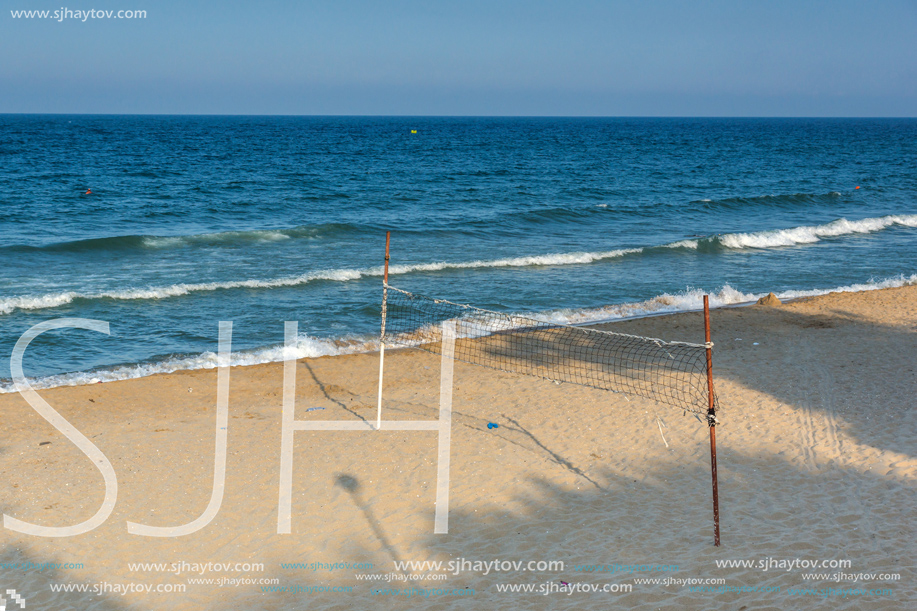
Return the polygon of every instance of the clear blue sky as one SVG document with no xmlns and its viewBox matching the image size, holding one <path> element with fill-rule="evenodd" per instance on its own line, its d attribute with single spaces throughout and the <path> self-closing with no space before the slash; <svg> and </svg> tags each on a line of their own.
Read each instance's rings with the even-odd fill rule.
<svg viewBox="0 0 917 611">
<path fill-rule="evenodd" d="M 0 0 L 0 112 L 74 113 L 437 115 L 766 116 L 917 116 L 917 0 L 751 1 L 472 0 L 279 2 L 265 1 L 180 2 L 171 0 Z M 146 19 L 14 19 L 12 10 L 59 10 L 63 5 L 70 9 L 147 10 Z"/>
</svg>

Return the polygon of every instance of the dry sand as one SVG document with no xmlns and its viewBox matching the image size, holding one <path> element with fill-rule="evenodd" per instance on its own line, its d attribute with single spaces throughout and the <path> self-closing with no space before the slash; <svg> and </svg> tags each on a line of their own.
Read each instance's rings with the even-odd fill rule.
<svg viewBox="0 0 917 611">
<path fill-rule="evenodd" d="M 283 366 L 276 364 L 232 369 L 226 490 L 221 509 L 209 526 L 181 538 L 152 538 L 127 534 L 126 521 L 166 526 L 188 523 L 202 513 L 210 497 L 213 473 L 216 371 L 193 371 L 122 382 L 40 391 L 42 396 L 101 449 L 118 472 L 118 505 L 105 523 L 87 534 L 65 538 L 42 538 L 1 530 L 0 563 L 82 563 L 82 568 L 0 568 L 0 585 L 25 597 L 28 609 L 363 609 L 412 607 L 438 609 L 915 609 L 917 385 L 917 286 L 853 294 L 833 294 L 772 307 L 756 306 L 713 311 L 714 369 L 723 412 L 717 432 L 723 546 L 713 547 L 707 428 L 690 415 L 641 399 L 456 363 L 455 373 L 449 534 L 433 535 L 437 445 L 435 432 L 295 432 L 292 535 L 277 534 Z M 2 513 L 51 527 L 77 523 L 93 515 L 104 497 L 103 479 L 87 458 L 17 395 L 2 395 L 3 434 L 0 446 Z M 298 363 L 297 420 L 374 419 L 378 354 L 303 359 Z M 438 417 L 439 357 L 412 349 L 386 353 L 385 418 L 411 421 Z M 564 570 L 436 572 L 418 580 L 401 579 L 431 571 L 395 569 L 395 561 L 563 561 Z M 686 341 L 702 340 L 701 315 L 689 313 L 609 324 L 611 330 Z M 633 587 L 630 592 L 512 593 L 497 591 L 501 583 L 561 586 L 561 582 Z M 185 593 L 54 593 L 52 585 L 99 584 L 187 587 Z M 718 568 L 717 560 L 849 560 L 844 568 Z M 264 570 L 144 571 L 131 563 L 263 563 Z M 635 578 L 682 580 L 721 579 L 726 586 L 759 591 L 695 592 L 683 585 L 635 583 Z M 351 591 L 263 592 L 261 584 L 191 584 L 188 579 L 241 580 L 276 579 L 280 588 L 339 588 Z M 373 595 L 373 588 L 473 589 L 474 595 Z M 678 565 L 670 572 L 586 572 L 579 565 Z M 835 574 L 899 574 L 899 578 L 835 579 Z M 324 563 L 325 568 L 281 568 L 281 563 Z M 358 575 L 396 575 L 392 582 L 357 579 Z M 851 594 L 852 590 L 890 590 L 890 595 Z M 796 588 L 820 590 L 822 595 L 793 595 Z M 806 579 L 808 573 L 829 573 L 829 579 Z"/>
</svg>

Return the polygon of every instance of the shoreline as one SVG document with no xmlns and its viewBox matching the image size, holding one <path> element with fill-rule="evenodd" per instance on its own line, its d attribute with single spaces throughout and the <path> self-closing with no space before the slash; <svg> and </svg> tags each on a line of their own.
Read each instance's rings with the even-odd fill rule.
<svg viewBox="0 0 917 611">
<path fill-rule="evenodd" d="M 208 351 L 200 353 L 169 357 L 165 359 L 105 366 L 85 371 L 74 371 L 27 379 L 35 390 L 83 386 L 138 379 L 187 371 L 211 370 L 216 368 L 216 351 Z M 826 290 L 816 289 L 806 291 L 790 290 L 776 295 L 785 305 L 804 299 L 840 293 L 860 293 L 914 285 L 917 281 L 917 273 L 909 277 L 891 278 L 884 279 L 873 287 L 868 284 L 860 284 Z M 332 352 L 299 358 L 321 358 L 327 356 L 342 356 L 348 354 L 370 354 L 378 352 L 378 337 L 328 339 L 309 336 L 309 340 L 317 342 L 324 348 L 331 347 Z M 600 327 L 637 320 L 700 312 L 701 307 L 641 313 L 629 316 L 557 324 L 575 327 Z M 242 360 L 257 359 L 264 353 L 283 352 L 283 346 L 278 345 L 233 352 L 234 358 Z M 763 293 L 756 298 L 753 294 L 751 300 L 716 305 L 712 299 L 710 311 L 734 308 L 742 308 L 755 305 L 757 299 L 768 293 Z M 232 369 L 282 362 L 282 357 L 231 364 Z M 12 387 L 12 379 L 0 376 L 0 396 L 19 392 Z M 667 296 L 658 296 L 645 301 L 608 306 L 600 309 L 637 307 Z M 536 317 L 538 313 L 518 316 L 542 322 L 550 322 L 550 314 L 566 312 L 566 310 L 548 311 L 545 321 Z M 167 371 L 149 371 L 134 375 L 137 369 L 167 367 Z M 189 362 L 207 357 L 212 361 L 195 366 Z M 779 295 L 789 293 L 809 293 L 813 294 L 784 298 Z M 87 376 L 89 380 L 68 381 L 71 376 Z M 691 341 L 686 339 L 662 338 L 668 341 Z M 598 310 L 583 308 L 580 312 L 594 312 Z M 898 286 L 881 286 L 885 284 L 899 282 Z M 720 295 L 727 289 L 728 285 L 720 290 Z M 107 374 L 113 378 L 101 380 Z M 167 363 L 175 363 L 174 367 Z"/>
<path fill-rule="evenodd" d="M 34 389 L 39 390 L 64 387 L 74 387 L 137 379 L 186 371 L 210 370 L 216 368 L 214 350 L 201 353 L 175 356 L 164 359 L 105 366 L 96 369 L 68 372 L 35 378 L 27 378 Z M 785 291 L 777 295 L 784 305 L 802 300 L 835 294 L 879 291 L 917 284 L 917 274 L 907 277 L 884 279 L 873 288 L 868 284 L 860 284 L 826 290 L 795 290 Z M 637 320 L 700 312 L 702 307 L 668 310 L 578 322 L 565 322 L 553 323 L 550 319 L 551 315 L 570 311 L 564 309 L 549 311 L 541 318 L 537 318 L 539 313 L 518 315 L 519 318 L 529 318 L 535 321 L 574 327 L 601 327 Z M 308 336 L 309 340 L 335 351 L 327 354 L 318 354 L 299 358 L 318 358 L 351 354 L 372 354 L 378 352 L 378 337 L 330 338 L 320 338 Z M 260 347 L 231 353 L 236 359 L 245 360 L 264 358 L 257 355 L 274 352 L 282 353 L 283 345 Z M 759 296 L 752 295 L 752 300 L 714 305 L 716 296 L 711 295 L 711 311 L 734 308 L 742 308 L 755 305 L 758 298 L 767 294 L 763 293 Z M 669 296 L 663 295 L 644 301 L 607 306 L 597 309 L 582 309 L 578 312 L 595 312 L 602 309 L 635 308 Z M 282 362 L 282 357 L 232 364 L 231 368 L 245 367 Z M 12 386 L 12 379 L 0 376 L 0 395 L 18 393 Z M 137 369 L 167 367 L 167 371 L 153 371 L 132 375 Z M 214 361 L 194 366 L 189 362 L 206 357 Z M 88 376 L 90 380 L 73 382 L 66 379 L 72 376 Z M 686 339 L 662 338 L 666 341 L 683 341 L 694 343 Z M 808 295 L 779 297 L 788 294 L 813 293 Z M 901 282 L 896 286 L 881 286 L 893 282 Z M 720 294 L 730 287 L 720 288 Z M 101 380 L 106 375 L 115 377 Z M 46 382 L 63 378 L 63 381 Z M 174 367 L 166 364 L 176 362 Z"/>
</svg>

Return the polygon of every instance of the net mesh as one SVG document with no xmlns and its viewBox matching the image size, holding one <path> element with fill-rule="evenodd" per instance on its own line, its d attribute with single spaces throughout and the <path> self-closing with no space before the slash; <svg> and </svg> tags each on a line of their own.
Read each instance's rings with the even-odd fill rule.
<svg viewBox="0 0 917 611">
<path fill-rule="evenodd" d="M 456 330 L 455 359 L 503 371 L 531 375 L 559 382 L 567 382 L 609 391 L 645 397 L 678 409 L 708 416 L 708 393 L 705 345 L 663 340 L 553 323 L 474 307 L 412 293 L 387 285 L 383 319 L 382 339 L 386 345 L 413 347 L 440 354 L 443 321 L 454 321 Z M 714 406 L 719 411 L 714 393 Z"/>
</svg>

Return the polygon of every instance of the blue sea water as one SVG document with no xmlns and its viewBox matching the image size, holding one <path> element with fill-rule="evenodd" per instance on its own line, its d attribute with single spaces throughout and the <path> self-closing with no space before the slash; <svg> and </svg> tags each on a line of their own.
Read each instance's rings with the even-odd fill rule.
<svg viewBox="0 0 917 611">
<path fill-rule="evenodd" d="M 392 286 L 487 308 L 575 323 L 697 308 L 705 291 L 716 305 L 745 302 L 772 291 L 782 297 L 917 283 L 917 119 L 444 118 L 0 115 L 0 390 L 10 390 L 9 355 L 21 334 L 39 322 L 67 316 L 109 321 L 111 336 L 81 330 L 51 331 L 34 340 L 26 356 L 25 371 L 43 386 L 130 377 L 178 368 L 213 367 L 219 320 L 234 321 L 233 347 L 237 364 L 280 360 L 284 320 L 299 320 L 301 357 L 375 348 L 378 335 L 385 231 L 392 230 Z"/>
</svg>

